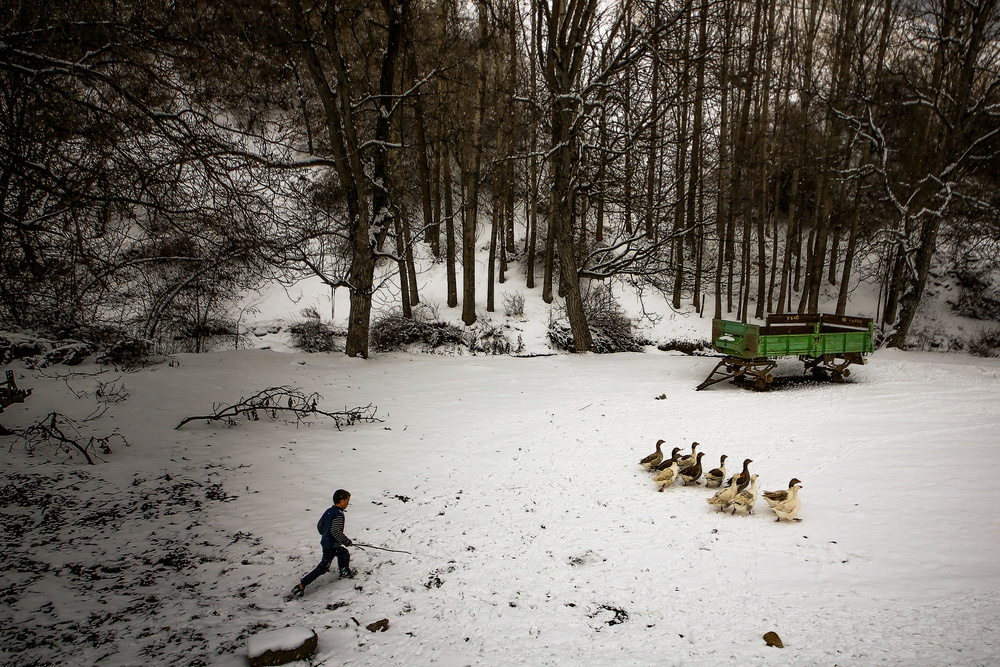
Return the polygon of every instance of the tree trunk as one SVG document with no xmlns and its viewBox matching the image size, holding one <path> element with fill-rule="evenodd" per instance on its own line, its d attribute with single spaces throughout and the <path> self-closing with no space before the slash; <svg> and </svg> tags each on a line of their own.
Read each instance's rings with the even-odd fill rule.
<svg viewBox="0 0 1000 667">
<path fill-rule="evenodd" d="M 538 136 L 536 114 L 533 106 L 529 109 L 530 137 L 529 190 L 527 197 L 529 207 L 526 216 L 528 231 L 527 235 L 526 286 L 529 290 L 535 287 L 534 279 L 537 245 L 539 171 L 537 152 L 538 148 Z M 537 99 L 537 74 L 536 69 L 539 37 L 538 28 L 538 14 L 541 6 L 537 3 L 530 3 L 530 24 L 531 28 L 529 81 L 531 99 Z"/>
<path fill-rule="evenodd" d="M 651 56 L 652 80 L 649 92 L 651 98 L 649 147 L 647 151 L 646 195 L 644 225 L 646 238 L 651 242 L 654 238 L 654 227 L 657 222 L 655 212 L 658 208 L 656 199 L 657 189 L 656 177 L 658 164 L 659 137 L 658 130 L 660 122 L 659 115 L 659 104 L 660 90 L 659 81 L 660 67 L 658 50 L 655 45 L 651 50 Z M 652 11 L 654 30 L 659 31 L 661 16 L 661 0 L 654 0 Z"/>
<path fill-rule="evenodd" d="M 454 309 L 458 305 L 457 286 L 457 255 L 455 235 L 456 231 L 454 223 L 455 213 L 453 198 L 453 185 L 451 167 L 451 155 L 447 144 L 442 144 L 443 155 L 442 160 L 444 199 L 445 241 L 447 288 L 447 306 Z"/>
<path fill-rule="evenodd" d="M 695 265 L 692 302 L 697 312 L 701 312 L 700 296 L 702 287 L 702 273 L 704 238 L 704 220 L 702 216 L 704 191 L 703 178 L 702 133 L 703 135 L 706 60 L 708 56 L 707 29 L 707 21 L 709 6 L 708 0 L 702 0 L 699 9 L 699 19 L 696 75 L 690 173 L 688 189 L 688 222 L 695 227 Z"/>
<path fill-rule="evenodd" d="M 718 188 L 716 210 L 716 221 L 718 244 L 715 283 L 715 292 L 716 296 L 714 314 L 715 318 L 722 318 L 723 278 L 724 268 L 731 260 L 727 221 L 729 217 L 730 179 L 730 163 L 728 137 L 730 132 L 729 121 L 729 91 L 732 13 L 732 0 L 723 0 L 724 22 L 722 54 L 722 61 L 719 73 L 720 122 L 718 131 L 719 143 Z M 731 295 L 727 312 L 732 310 Z"/>
<path fill-rule="evenodd" d="M 412 318 L 412 313 L 409 284 L 409 274 L 407 266 L 405 242 L 400 216 L 394 216 L 393 220 L 395 228 L 397 262 L 400 285 L 400 301 L 403 318 Z"/>
<path fill-rule="evenodd" d="M 497 252 L 498 238 L 501 234 L 500 229 L 502 213 L 500 210 L 500 196 L 494 187 L 492 214 L 490 229 L 490 241 L 488 255 L 487 280 L 487 301 L 486 308 L 487 312 L 495 312 L 495 306 L 494 301 L 495 293 L 495 269 L 497 257 Z"/>
<path fill-rule="evenodd" d="M 552 221 L 552 214 L 553 206 L 551 200 L 551 191 L 548 209 L 548 213 L 546 217 L 547 228 L 545 254 L 543 272 L 543 300 L 546 304 L 554 302 L 553 285 L 554 278 L 555 238 L 555 234 Z"/>
<path fill-rule="evenodd" d="M 418 91 L 413 97 L 413 121 L 416 138 L 416 152 L 423 217 L 423 239 L 430 244 L 432 252 L 437 257 L 440 253 L 440 246 L 439 242 L 440 232 L 436 222 L 432 204 L 432 184 L 431 171 L 428 155 L 428 143 L 426 137 L 422 99 L 422 93 Z M 411 89 L 417 84 L 417 67 L 414 46 L 412 42 L 412 38 L 408 35 L 406 44 L 408 78 Z"/>
<path fill-rule="evenodd" d="M 686 185 L 687 174 L 688 128 L 690 112 L 690 81 L 689 66 L 686 61 L 690 60 L 692 23 L 691 18 L 691 0 L 686 1 L 683 23 L 684 34 L 682 51 L 684 61 L 681 72 L 680 97 L 680 123 L 678 132 L 675 165 L 675 180 L 677 191 L 673 229 L 674 241 L 674 280 L 672 296 L 672 307 L 678 310 L 682 307 L 685 261 L 684 255 L 687 236 L 686 228 L 690 223 L 687 216 L 688 208 Z"/>
<path fill-rule="evenodd" d="M 567 5 L 554 4 L 549 14 L 545 60 L 545 80 L 552 95 L 550 100 L 552 191 L 551 227 L 555 236 L 555 249 L 558 256 L 561 280 L 565 287 L 566 309 L 574 340 L 575 351 L 584 352 L 590 349 L 592 342 L 583 305 L 572 233 L 573 197 L 575 187 L 574 170 L 575 125 L 579 109 L 574 87 L 583 64 L 582 44 L 586 44 L 589 25 L 596 10 L 597 0 L 568 0 Z"/>
<path fill-rule="evenodd" d="M 476 58 L 478 78 L 472 133 L 472 157 L 465 173 L 467 180 L 466 184 L 467 200 L 463 218 L 463 322 L 469 327 L 476 321 L 475 286 L 475 249 L 482 143 L 483 121 L 486 94 L 487 70 L 484 53 L 487 32 L 488 10 L 481 0 L 478 4 L 479 17 L 479 44 Z"/>
</svg>

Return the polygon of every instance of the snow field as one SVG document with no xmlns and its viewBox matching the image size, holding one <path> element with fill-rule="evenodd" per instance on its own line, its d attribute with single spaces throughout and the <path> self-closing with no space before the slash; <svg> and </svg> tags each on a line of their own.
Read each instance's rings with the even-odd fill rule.
<svg viewBox="0 0 1000 667">
<path fill-rule="evenodd" d="M 132 396 L 105 417 L 132 442 L 97 468 L 15 450 L 6 455 L 6 472 L 54 475 L 79 469 L 94 479 L 87 488 L 121 498 L 137 475 L 146 487 L 166 489 L 165 474 L 221 489 L 232 497 L 140 521 L 127 514 L 95 528 L 88 547 L 19 548 L 52 566 L 36 578 L 5 571 L 3 584 L 24 587 L 3 621 L 23 626 L 86 620 L 94 605 L 115 604 L 111 590 L 148 550 L 186 541 L 205 560 L 161 573 L 149 588 L 125 587 L 120 605 L 134 610 L 105 622 L 107 642 L 77 649 L 85 662 L 171 664 L 239 664 L 247 635 L 290 625 L 316 628 L 320 642 L 315 659 L 354 665 L 708 665 L 712 664 L 987 665 L 996 663 L 1000 569 L 993 554 L 1000 537 L 994 476 L 1000 469 L 999 361 L 880 350 L 843 385 L 796 383 L 762 394 L 722 383 L 700 393 L 693 390 L 715 363 L 711 359 L 654 353 L 513 358 L 383 355 L 364 362 L 337 355 L 292 355 L 252 350 L 182 357 L 182 364 L 123 376 Z M 803 480 L 801 523 L 776 522 L 762 499 L 751 516 L 721 514 L 704 502 L 714 490 L 677 484 L 661 493 L 638 463 L 662 437 L 665 451 L 699 441 L 707 470 L 725 453 L 730 474 L 749 456 L 761 490 L 784 488 L 792 476 Z M 327 410 L 374 403 L 385 422 L 337 429 L 321 420 L 308 428 L 264 420 L 231 427 L 195 423 L 172 431 L 179 419 L 280 383 L 322 393 Z M 341 486 L 353 492 L 345 533 L 356 541 L 411 553 L 353 548 L 354 581 L 323 575 L 300 601 L 284 602 L 285 593 L 320 559 L 315 520 Z M 47 405 L 83 412 L 88 406 L 69 395 L 63 383 L 27 374 L 37 391 L 24 407 L 3 413 L 6 426 L 22 426 Z M 92 589 L 65 576 L 69 564 L 113 561 L 122 568 Z M 760 637 L 771 629 L 781 636 L 785 649 L 768 648 Z M 46 653 L 38 646 L 19 657 L 0 653 L 12 665 Z M 389 631 L 371 634 L 364 626 L 385 617 Z M 152 592 L 158 603 L 138 604 Z"/>
</svg>

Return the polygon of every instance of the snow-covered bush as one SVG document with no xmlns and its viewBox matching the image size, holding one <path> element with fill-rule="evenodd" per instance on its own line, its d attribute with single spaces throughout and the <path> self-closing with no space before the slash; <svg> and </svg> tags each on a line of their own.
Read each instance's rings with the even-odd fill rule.
<svg viewBox="0 0 1000 667">
<path fill-rule="evenodd" d="M 962 289 L 954 308 L 957 313 L 964 316 L 980 320 L 1000 320 L 1000 290 L 993 282 L 990 274 L 985 271 L 978 271 L 968 267 L 958 272 L 957 278 Z"/>
<path fill-rule="evenodd" d="M 294 323 L 288 327 L 288 331 L 292 335 L 295 347 L 299 348 L 306 352 L 314 353 L 327 352 L 338 352 L 343 350 L 337 339 L 346 337 L 346 331 L 335 329 L 321 321 L 317 317 Z"/>
<path fill-rule="evenodd" d="M 185 314 L 178 314 L 167 324 L 163 326 L 163 331 L 172 331 L 173 352 L 190 352 L 199 353 L 211 351 L 221 345 L 235 344 L 237 348 L 245 346 L 244 335 L 239 332 L 239 328 L 235 321 L 226 317 L 206 317 L 191 319 Z"/>
<path fill-rule="evenodd" d="M 707 340 L 671 339 L 657 344 L 657 349 L 661 351 L 679 351 L 688 355 L 692 355 L 700 351 L 706 350 L 711 348 L 711 343 Z"/>
<path fill-rule="evenodd" d="M 11 361 L 17 359 L 22 359 L 39 355 L 49 349 L 49 346 L 35 338 L 22 335 L 10 335 L 9 337 L 5 336 L 0 336 L 0 365 L 6 365 Z"/>
<path fill-rule="evenodd" d="M 983 357 L 996 357 L 1000 356 L 1000 328 L 986 328 L 975 339 L 970 342 L 968 349 L 970 354 Z"/>
<path fill-rule="evenodd" d="M 153 351 L 153 342 L 147 339 L 133 338 L 124 338 L 113 343 L 98 354 L 95 360 L 100 364 L 109 365 L 128 370 L 140 366 Z"/>
<path fill-rule="evenodd" d="M 517 346 L 513 345 L 509 338 L 505 327 L 484 319 L 480 319 L 466 331 L 466 344 L 470 351 L 488 354 L 506 354 L 523 351 L 523 340 Z"/>
<path fill-rule="evenodd" d="M 403 317 L 399 311 L 393 311 L 382 315 L 372 322 L 370 332 L 372 349 L 381 352 L 399 350 L 416 345 L 432 351 L 441 348 L 466 348 L 473 353 L 496 354 L 506 354 L 523 351 L 523 341 L 519 339 L 517 344 L 513 344 L 508 335 L 508 328 L 481 317 L 475 324 L 465 329 L 445 322 L 423 319 L 428 316 L 428 311 L 423 311 L 412 318 Z"/>
<path fill-rule="evenodd" d="M 420 343 L 432 348 L 450 345 L 463 345 L 465 341 L 463 331 L 457 326 L 437 321 L 422 321 L 403 317 L 399 311 L 391 311 L 382 315 L 372 322 L 370 329 L 370 342 L 375 351 L 384 352 L 401 349 L 409 345 Z"/>
<path fill-rule="evenodd" d="M 524 313 L 525 300 L 524 293 L 519 292 L 510 292 L 502 294 L 502 300 L 507 317 L 523 317 Z"/>
<path fill-rule="evenodd" d="M 600 285 L 583 294 L 583 305 L 592 339 L 592 351 L 600 353 L 629 352 L 642 352 L 644 346 L 650 342 L 634 335 L 632 322 L 623 311 L 608 287 Z M 547 337 L 555 348 L 575 352 L 575 343 L 565 313 L 560 318 L 550 323 Z"/>
</svg>

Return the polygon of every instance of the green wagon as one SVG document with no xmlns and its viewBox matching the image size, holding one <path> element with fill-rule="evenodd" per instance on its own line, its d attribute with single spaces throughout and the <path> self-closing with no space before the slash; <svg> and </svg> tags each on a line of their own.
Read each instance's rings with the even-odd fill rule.
<svg viewBox="0 0 1000 667">
<path fill-rule="evenodd" d="M 766 389 L 774 379 L 771 372 L 776 366 L 778 357 L 798 356 L 805 364 L 805 370 L 819 377 L 830 376 L 834 382 L 841 382 L 850 374 L 849 365 L 866 363 L 865 356 L 873 351 L 874 339 L 873 322 L 871 318 L 845 316 L 827 314 L 773 314 L 768 316 L 764 326 L 713 318 L 713 349 L 725 355 L 705 380 L 695 389 L 700 390 L 722 381 L 731 380 L 758 390 Z"/>
</svg>

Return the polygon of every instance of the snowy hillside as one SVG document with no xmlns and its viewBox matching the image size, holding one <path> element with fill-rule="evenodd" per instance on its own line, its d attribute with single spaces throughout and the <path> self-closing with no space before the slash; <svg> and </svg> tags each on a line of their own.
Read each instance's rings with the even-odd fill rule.
<svg viewBox="0 0 1000 667">
<path fill-rule="evenodd" d="M 233 311 L 232 317 L 240 322 L 247 346 L 292 351 L 294 343 L 287 331 L 288 324 L 303 320 L 308 309 L 318 313 L 324 322 L 346 329 L 349 312 L 349 296 L 346 289 L 331 290 L 314 277 L 288 287 L 275 284 L 245 297 Z M 487 251 L 481 248 L 476 263 L 478 318 L 508 327 L 512 343 L 520 336 L 524 344 L 523 354 L 545 354 L 553 352 L 546 334 L 550 322 L 563 316 L 560 298 L 548 305 L 542 299 L 541 268 L 536 266 L 536 288 L 526 289 L 523 262 L 511 262 L 507 282 L 496 285 L 495 311 L 486 311 Z M 985 330 L 1000 329 L 1000 322 L 963 317 L 953 309 L 963 290 L 945 265 L 938 264 L 911 330 L 908 346 L 913 349 L 944 352 L 967 351 L 971 342 Z M 705 296 L 705 314 L 698 314 L 687 297 L 681 310 L 673 310 L 669 298 L 648 287 L 641 293 L 620 281 L 609 281 L 609 286 L 625 314 L 632 319 L 636 332 L 655 344 L 677 341 L 710 341 L 714 300 L 712 293 Z M 424 252 L 418 277 L 418 290 L 422 305 L 415 307 L 421 317 L 462 325 L 461 293 L 458 308 L 448 308 L 444 264 L 434 262 Z M 863 282 L 855 282 L 846 314 L 875 318 L 878 314 L 878 286 Z M 373 300 L 374 315 L 399 309 L 398 284 L 394 277 L 388 276 Z M 524 315 L 513 317 L 507 316 L 504 306 L 504 295 L 516 295 L 524 298 Z M 833 313 L 836 307 L 837 288 L 826 284 L 819 311 Z M 736 311 L 728 311 L 724 303 L 723 318 L 736 319 Z M 751 301 L 751 313 L 756 305 Z"/>
</svg>

